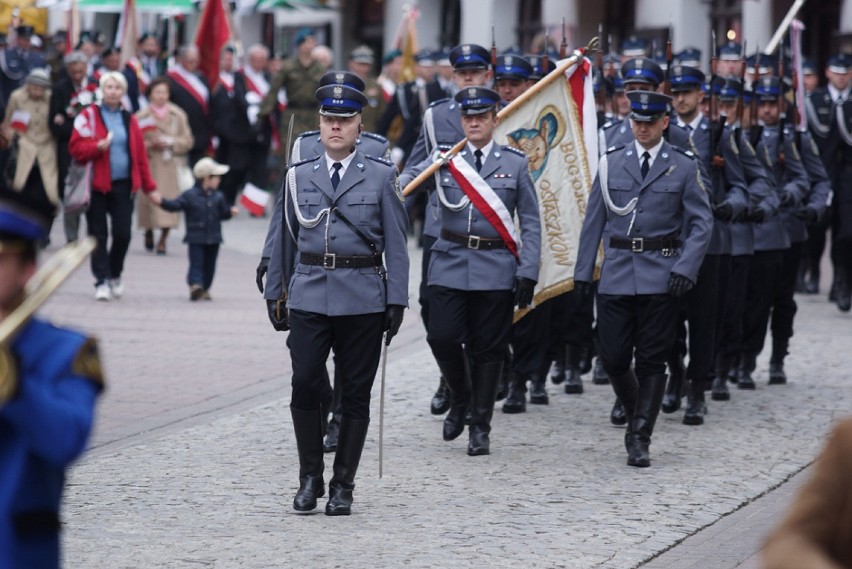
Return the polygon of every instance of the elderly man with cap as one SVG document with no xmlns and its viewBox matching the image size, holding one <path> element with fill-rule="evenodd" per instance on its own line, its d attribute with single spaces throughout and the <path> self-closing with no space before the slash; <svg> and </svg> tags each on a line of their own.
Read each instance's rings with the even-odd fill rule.
<svg viewBox="0 0 852 569">
<path fill-rule="evenodd" d="M 672 99 L 662 93 L 628 92 L 631 103 L 631 123 L 635 138 L 632 142 L 610 149 L 601 159 L 598 175 L 593 185 L 580 238 L 578 258 L 574 274 L 575 291 L 582 296 L 592 295 L 596 255 L 603 239 L 604 258 L 598 288 L 597 307 L 600 356 L 617 396 L 623 405 L 627 420 L 625 443 L 629 466 L 646 467 L 650 465 L 649 446 L 666 385 L 666 359 L 674 341 L 679 301 L 694 285 L 712 233 L 712 213 L 706 188 L 698 171 L 698 161 L 690 151 L 674 147 L 664 140 L 663 131 L 669 124 L 668 109 Z"/>
<path fill-rule="evenodd" d="M 429 157 L 440 146 L 453 146 L 466 136 L 462 128 L 461 109 L 457 101 L 445 99 L 433 103 L 426 111 L 423 118 L 423 126 L 403 172 L 400 177 L 400 182 L 403 187 L 416 177 L 418 169 L 423 161 Z M 453 78 L 458 90 L 489 85 L 492 77 L 490 53 L 484 47 L 474 44 L 461 44 L 450 51 L 450 60 L 454 67 Z M 430 307 L 427 280 L 431 251 L 440 234 L 439 206 L 434 186 L 440 178 L 435 178 L 435 182 L 429 181 L 422 186 L 430 191 L 424 226 L 420 292 L 421 315 L 425 328 L 429 331 Z M 450 405 L 449 391 L 442 376 L 430 406 L 432 413 L 437 415 L 446 412 Z M 415 199 L 412 195 L 409 200 Z"/>
<path fill-rule="evenodd" d="M 328 84 L 315 91 L 320 110 L 320 132 L 324 153 L 293 164 L 288 170 L 284 191 L 285 231 L 272 256 L 281 256 L 286 294 L 273 301 L 278 329 L 291 329 L 287 342 L 293 367 L 291 409 L 299 459 L 300 486 L 292 505 L 297 512 L 310 512 L 325 493 L 323 450 L 324 408 L 330 398 L 325 366 L 330 350 L 334 352 L 337 368 L 336 381 L 340 383 L 342 416 L 325 514 L 330 515 L 350 515 L 353 498 L 354 481 L 370 420 L 370 393 L 379 363 L 383 331 L 387 345 L 399 329 L 408 299 L 409 264 L 406 241 L 407 219 L 394 165 L 382 159 L 365 155 L 354 147 L 361 127 L 360 114 L 367 98 L 359 91 L 343 84 Z"/>
<path fill-rule="evenodd" d="M 282 154 L 286 156 L 288 149 L 283 148 L 293 142 L 288 137 L 290 118 L 293 117 L 293 133 L 297 134 L 316 128 L 316 102 L 314 98 L 314 88 L 326 70 L 319 62 L 315 61 L 311 53 L 317 44 L 313 30 L 309 28 L 302 28 L 295 36 L 296 54 L 283 62 L 281 68 L 272 78 L 269 89 L 261 103 L 258 119 L 263 120 L 270 116 L 277 117 Z M 285 90 L 287 100 L 286 107 L 280 112 L 279 90 Z"/>
<path fill-rule="evenodd" d="M 282 206 L 284 199 L 284 193 L 280 191 L 269 225 L 260 262 L 256 272 L 256 281 L 258 288 L 267 300 L 270 320 L 277 331 L 280 327 L 280 321 L 276 316 L 277 301 L 284 298 L 287 283 L 282 280 L 282 260 L 280 255 L 273 255 L 274 248 L 280 250 L 285 224 L 282 224 Z M 291 156 L 292 162 L 298 162 L 305 158 L 322 155 L 325 151 L 320 130 L 303 133 L 294 141 Z M 361 130 L 355 142 L 355 148 L 365 155 L 387 159 L 389 154 L 389 144 L 387 139 L 376 134 Z M 334 398 L 331 407 L 332 417 L 329 422 L 324 444 L 325 452 L 333 452 L 336 448 L 341 416 L 340 401 L 340 384 L 335 382 Z M 327 85 L 344 85 L 360 91 L 364 88 L 364 83 L 358 75 L 342 71 L 329 71 L 320 79 L 320 87 Z M 267 272 L 266 287 L 263 279 Z"/>
<path fill-rule="evenodd" d="M 674 65 L 669 75 L 676 119 L 672 128 L 685 131 L 706 171 L 710 173 L 711 186 L 707 188 L 714 215 L 712 237 L 700 269 L 695 287 L 687 293 L 679 318 L 677 341 L 669 358 L 670 377 L 662 407 L 663 413 L 673 413 L 680 408 L 684 377 L 687 381 L 688 404 L 683 422 L 688 425 L 703 425 L 706 408 L 704 401 L 705 381 L 710 376 L 716 351 L 718 328 L 722 320 L 717 315 L 722 313 L 729 293 L 728 288 L 732 247 L 730 220 L 744 214 L 748 206 L 747 184 L 739 161 L 735 138 L 732 131 L 724 129 L 720 120 L 702 114 L 699 107 L 704 95 L 702 88 L 706 76 L 699 69 L 685 65 Z M 684 370 L 683 357 L 689 352 L 689 367 Z M 688 348 L 686 329 L 683 322 L 688 323 Z"/>
<path fill-rule="evenodd" d="M 0 488 L 0 566 L 9 568 L 30 567 L 47 568 L 60 566 L 60 509 L 66 470 L 83 452 L 92 429 L 96 401 L 103 388 L 104 381 L 95 340 L 76 331 L 55 326 L 36 316 L 27 321 L 23 328 L 2 348 L 5 372 L 0 380 Z M 45 239 L 52 215 L 50 206 L 43 202 L 30 200 L 23 194 L 3 189 L 0 196 L 0 321 L 9 318 L 19 307 L 26 294 L 25 288 L 37 269 L 37 243 Z"/>
<path fill-rule="evenodd" d="M 359 76 L 364 82 L 363 92 L 367 99 L 367 104 L 362 112 L 362 117 L 364 129 L 369 132 L 376 132 L 380 118 L 383 114 L 387 104 L 383 94 L 382 88 L 377 79 L 373 74 L 373 66 L 375 61 L 374 51 L 364 44 L 355 48 L 350 54 L 348 67 L 349 71 Z"/>
<path fill-rule="evenodd" d="M 34 28 L 28 25 L 19 25 L 15 30 L 15 43 L 0 51 L 0 95 L 3 101 L 7 101 L 12 92 L 23 84 L 24 80 L 33 69 L 46 67 L 46 62 L 41 53 L 32 49 L 31 44 Z"/>
<path fill-rule="evenodd" d="M 764 127 L 756 149 L 758 156 L 763 160 L 781 207 L 779 212 L 755 226 L 755 250 L 749 274 L 743 323 L 743 345 L 737 373 L 738 389 L 755 390 L 755 383 L 751 375 L 756 366 L 756 358 L 763 348 L 770 317 L 783 293 L 782 284 L 785 261 L 795 255 L 795 267 L 799 265 L 797 251 L 790 251 L 792 243 L 790 233 L 784 222 L 785 212 L 794 212 L 807 201 L 810 191 L 810 182 L 794 140 L 793 130 L 781 123 L 781 100 L 784 95 L 784 83 L 776 77 L 762 77 L 754 87 L 754 96 L 758 98 L 758 118 Z M 773 328 L 787 339 L 792 336 L 792 317 L 786 323 L 778 319 L 777 326 L 785 326 L 784 330 Z M 783 383 L 770 375 L 770 383 Z M 786 346 L 782 347 L 786 356 Z"/>
<path fill-rule="evenodd" d="M 454 97 L 461 114 L 461 124 L 467 143 L 461 153 L 447 161 L 438 173 L 439 238 L 432 244 L 428 275 L 430 309 L 427 339 L 451 394 L 451 406 L 443 424 L 443 440 L 455 440 L 464 430 L 466 413 L 471 414 L 467 455 L 489 455 L 491 422 L 497 390 L 509 343 L 514 305 L 523 308 L 531 303 L 539 271 L 541 232 L 537 196 L 530 174 L 526 155 L 510 146 L 497 147 L 492 139 L 500 97 L 495 91 L 482 87 L 464 87 Z M 416 169 L 421 172 L 432 161 L 427 158 Z M 520 236 L 515 229 L 515 216 L 519 221 Z M 469 382 L 465 370 L 469 367 Z"/>
<path fill-rule="evenodd" d="M 829 83 L 823 88 L 817 89 L 808 96 L 807 112 L 810 130 L 817 145 L 835 193 L 830 219 L 832 234 L 831 258 L 834 271 L 834 277 L 829 299 L 837 303 L 841 310 L 848 311 L 852 305 L 852 255 L 845 259 L 838 238 L 843 235 L 852 236 L 852 194 L 848 181 L 852 172 L 852 137 L 843 135 L 852 131 L 852 103 L 847 102 L 850 98 L 852 70 L 852 58 L 846 54 L 840 54 L 829 59 L 824 75 Z M 818 287 L 818 272 L 814 272 L 817 277 L 812 289 Z M 840 116 L 844 122 L 841 128 Z"/>
<path fill-rule="evenodd" d="M 429 106 L 436 101 L 444 99 L 445 95 L 438 82 L 434 80 L 434 54 L 429 50 L 423 50 L 416 55 L 416 74 L 415 80 L 398 85 L 393 98 L 389 103 L 378 124 L 377 131 L 380 135 L 388 136 L 395 124 L 401 122 L 402 126 L 401 131 L 394 143 L 395 147 L 392 152 L 392 158 L 395 163 L 405 164 L 420 134 L 424 114 Z"/>
</svg>

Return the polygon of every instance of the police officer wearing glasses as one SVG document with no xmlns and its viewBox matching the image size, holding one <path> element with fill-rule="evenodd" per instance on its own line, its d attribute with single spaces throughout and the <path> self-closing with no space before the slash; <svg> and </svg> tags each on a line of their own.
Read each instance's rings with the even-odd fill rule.
<svg viewBox="0 0 852 569">
<path fill-rule="evenodd" d="M 631 124 L 635 140 L 626 145 L 610 148 L 602 158 L 590 196 L 588 209 L 581 233 L 578 257 L 574 275 L 575 289 L 582 297 L 592 295 L 596 255 L 603 239 L 604 255 L 597 297 L 598 327 L 600 354 L 616 395 L 623 404 L 627 420 L 625 443 L 629 466 L 650 467 L 649 445 L 666 385 L 666 358 L 674 340 L 679 299 L 693 287 L 711 236 L 713 218 L 706 189 L 699 175 L 698 163 L 692 153 L 672 146 L 663 139 L 663 131 L 669 124 L 668 110 L 672 98 L 662 94 L 637 91 L 628 93 L 631 104 Z"/>
<path fill-rule="evenodd" d="M 340 383 L 342 416 L 325 514 L 349 516 L 353 499 L 354 479 L 366 437 L 370 415 L 370 393 L 379 362 L 383 332 L 387 332 L 386 343 L 398 332 L 408 299 L 409 262 L 406 243 L 407 218 L 399 188 L 396 168 L 385 160 L 364 155 L 355 145 L 362 126 L 360 112 L 368 100 L 360 91 L 344 85 L 330 84 L 317 89 L 323 154 L 293 164 L 288 171 L 284 189 L 285 227 L 282 246 L 273 249 L 273 255 L 282 254 L 284 279 L 288 284 L 285 300 L 289 318 L 281 325 L 291 330 L 287 340 L 293 368 L 291 410 L 299 458 L 300 486 L 292 505 L 297 512 L 311 512 L 324 492 L 323 430 L 329 386 L 324 370 L 330 350 L 335 351 L 336 381 Z"/>
</svg>

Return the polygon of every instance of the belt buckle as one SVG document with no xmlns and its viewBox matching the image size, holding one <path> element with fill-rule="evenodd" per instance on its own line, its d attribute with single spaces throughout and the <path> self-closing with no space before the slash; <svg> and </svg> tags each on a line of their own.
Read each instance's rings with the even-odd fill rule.
<svg viewBox="0 0 852 569">
<path fill-rule="evenodd" d="M 323 258 L 322 267 L 325 269 L 329 269 L 334 270 L 336 267 L 336 254 L 328 253 L 324 253 Z"/>
<path fill-rule="evenodd" d="M 468 248 L 478 250 L 480 246 L 480 238 L 479 236 L 469 235 L 468 238 L 468 245 L 467 243 Z"/>
<path fill-rule="evenodd" d="M 635 253 L 639 253 L 644 252 L 644 238 L 631 238 L 631 251 Z"/>
</svg>

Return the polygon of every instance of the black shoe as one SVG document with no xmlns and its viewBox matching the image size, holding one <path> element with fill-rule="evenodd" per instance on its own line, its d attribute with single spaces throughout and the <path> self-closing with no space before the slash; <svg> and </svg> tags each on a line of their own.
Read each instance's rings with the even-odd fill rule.
<svg viewBox="0 0 852 569">
<path fill-rule="evenodd" d="M 581 376 L 589 373 L 592 369 L 592 352 L 589 346 L 580 346 L 576 349 L 578 349 L 579 353 L 577 361 Z"/>
<path fill-rule="evenodd" d="M 471 374 L 472 386 L 471 409 L 471 424 L 469 428 L 469 443 L 467 452 L 468 456 L 490 455 L 490 443 L 491 421 L 494 409 L 496 386 L 500 376 L 502 367 L 501 362 L 474 363 Z M 545 378 L 541 376 L 541 383 Z"/>
<path fill-rule="evenodd" d="M 725 401 L 730 400 L 730 393 L 728 389 L 726 376 L 716 376 L 713 381 L 711 393 L 711 399 L 715 401 Z"/>
<path fill-rule="evenodd" d="M 450 407 L 450 393 L 445 380 L 443 376 L 441 376 L 439 385 L 431 401 L 430 410 L 432 415 L 440 415 L 447 412 Z"/>
<path fill-rule="evenodd" d="M 502 407 L 503 413 L 514 414 L 526 412 L 526 390 L 525 381 L 522 376 L 517 374 L 509 380 L 508 393 Z"/>
<path fill-rule="evenodd" d="M 804 286 L 804 293 L 806 294 L 815 295 L 819 293 L 819 277 L 811 277 L 805 281 Z"/>
<path fill-rule="evenodd" d="M 566 376 L 566 381 L 564 389 L 566 394 L 581 394 L 584 392 L 584 388 L 579 369 L 568 369 Z"/>
<path fill-rule="evenodd" d="M 542 377 L 536 375 L 530 378 L 530 404 L 543 405 L 549 404 L 549 398 L 545 386 L 547 381 Z"/>
<path fill-rule="evenodd" d="M 774 362 L 770 361 L 769 370 L 769 378 L 768 385 L 781 385 L 787 383 L 787 378 L 784 369 L 783 361 L 779 362 Z"/>
<path fill-rule="evenodd" d="M 484 432 L 478 428 L 470 428 L 469 443 L 467 453 L 470 456 L 475 456 L 490 455 L 490 440 L 489 433 Z"/>
<path fill-rule="evenodd" d="M 328 453 L 335 452 L 337 448 L 341 415 L 334 413 L 332 418 L 328 423 L 326 431 L 326 436 L 323 445 L 324 453 Z"/>
<path fill-rule="evenodd" d="M 649 449 L 655 424 L 660 410 L 660 406 L 666 386 L 667 378 L 666 373 L 641 377 L 637 380 L 638 388 L 633 416 L 625 440 L 628 452 L 628 465 L 636 467 L 650 467 L 650 456 Z"/>
<path fill-rule="evenodd" d="M 704 417 L 707 413 L 707 407 L 705 402 L 704 387 L 705 380 L 691 380 L 687 397 L 687 407 L 683 419 L 683 424 L 693 426 L 703 425 L 704 421 Z"/>
<path fill-rule="evenodd" d="M 469 412 L 469 401 L 466 400 L 457 404 L 453 402 L 445 418 L 443 426 L 443 439 L 446 441 L 452 441 L 463 433 L 466 422 L 466 418 Z"/>
<path fill-rule="evenodd" d="M 626 465 L 635 467 L 644 468 L 650 467 L 650 462 L 649 443 L 642 442 L 638 435 L 629 431 L 625 436 L 625 444 L 628 456 Z"/>
<path fill-rule="evenodd" d="M 756 365 L 756 355 L 743 354 L 741 357 L 740 364 L 737 370 L 737 380 L 738 388 L 744 390 L 753 390 L 757 388 L 752 377 L 752 373 L 755 369 Z"/>
<path fill-rule="evenodd" d="M 608 375 L 604 369 L 602 361 L 600 357 L 596 357 L 594 362 L 594 366 L 592 382 L 596 385 L 605 385 L 610 383 L 610 379 Z"/>
<path fill-rule="evenodd" d="M 627 422 L 627 417 L 623 406 L 619 399 L 616 400 L 611 411 L 610 420 L 612 424 L 618 426 L 625 425 Z"/>
<path fill-rule="evenodd" d="M 549 371 L 550 380 L 551 380 L 553 384 L 560 384 L 565 381 L 566 375 L 565 365 L 566 361 L 564 353 L 556 357 L 552 362 Z"/>
<path fill-rule="evenodd" d="M 668 414 L 674 413 L 680 409 L 682 404 L 684 376 L 686 371 L 682 357 L 671 357 L 668 364 L 670 374 L 668 380 L 662 402 L 661 409 L 663 413 Z"/>
<path fill-rule="evenodd" d="M 842 312 L 849 312 L 852 307 L 852 294 L 847 290 L 842 291 L 838 291 L 837 301 L 836 302 L 838 309 Z"/>
</svg>

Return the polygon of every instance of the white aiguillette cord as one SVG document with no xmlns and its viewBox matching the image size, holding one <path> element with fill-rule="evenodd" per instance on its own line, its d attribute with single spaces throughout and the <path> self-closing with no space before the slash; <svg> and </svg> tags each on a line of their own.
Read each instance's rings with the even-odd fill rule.
<svg viewBox="0 0 852 569">
<path fill-rule="evenodd" d="M 381 369 L 380 402 L 379 433 L 379 478 L 381 479 L 383 475 L 383 441 L 384 419 L 385 393 L 385 383 L 387 360 L 387 352 L 388 348 L 387 339 L 387 333 L 385 333 L 383 337 L 382 362 Z"/>
</svg>

